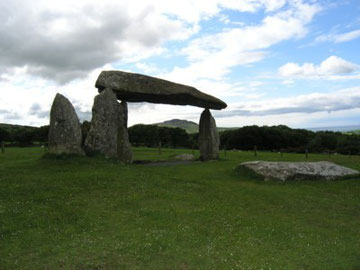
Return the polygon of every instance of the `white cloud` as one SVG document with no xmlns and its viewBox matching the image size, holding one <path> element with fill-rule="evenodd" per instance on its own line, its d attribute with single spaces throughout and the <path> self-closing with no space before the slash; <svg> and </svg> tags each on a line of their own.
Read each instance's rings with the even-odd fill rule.
<svg viewBox="0 0 360 270">
<path fill-rule="evenodd" d="M 221 118 L 215 117 L 217 126 L 222 127 L 240 127 L 250 125 L 257 125 L 261 126 L 265 125 L 269 126 L 274 125 L 286 125 L 293 128 L 337 127 L 342 126 L 358 125 L 358 121 L 354 123 L 350 118 L 356 116 L 360 117 L 360 109 L 352 109 L 350 110 L 333 112 L 330 114 L 324 111 L 316 112 L 312 113 L 310 118 L 308 114 L 299 113 L 283 114 L 281 116 L 277 115 L 273 115 L 249 116 L 250 115 L 242 116 L 241 114 L 232 116 L 231 117 Z"/>
<path fill-rule="evenodd" d="M 314 1 L 290 0 L 189 0 L 178 1 L 156 0 L 146 3 L 142 0 L 122 1 L 106 0 L 102 1 L 88 0 L 39 1 L 13 0 L 4 5 L 0 4 L 0 56 L 2 60 L 0 64 L 0 88 L 7 91 L 6 96 L 0 96 L 0 122 L 40 125 L 47 124 L 49 120 L 45 116 L 57 91 L 70 99 L 82 120 L 89 118 L 94 97 L 98 91 L 93 86 L 101 69 L 112 69 L 115 64 L 133 63 L 138 69 L 173 81 L 192 85 L 203 91 L 221 98 L 237 97 L 259 99 L 263 93 L 256 93 L 254 89 L 263 86 L 257 80 L 249 84 L 229 83 L 228 77 L 234 67 L 258 62 L 267 56 L 267 51 L 271 46 L 290 39 L 303 38 L 307 33 L 307 26 L 320 8 Z M 129 106 L 130 114 L 130 124 L 141 122 L 152 123 L 173 118 L 191 118 L 196 121 L 202 109 L 181 106 L 152 105 L 144 103 Z M 231 22 L 231 28 L 221 30 L 213 35 L 204 35 L 199 32 L 201 23 L 212 18 L 219 17 L 228 9 L 240 12 L 255 12 L 262 11 L 263 20 L 248 24 Z M 153 56 L 161 55 L 167 52 L 166 45 L 167 41 L 182 41 L 185 48 L 180 52 L 187 57 L 188 65 L 175 66 L 170 63 L 171 72 L 165 73 L 161 65 L 151 65 L 146 59 Z M 224 16 L 224 22 L 233 18 Z M 190 39 L 195 33 L 199 34 L 194 39 Z M 334 69 L 329 63 L 328 68 Z M 57 83 L 63 83 L 60 88 Z"/>
<path fill-rule="evenodd" d="M 107 0 L 100 1 L 92 0 L 71 0 L 53 1 L 39 0 L 35 1 L 21 0 L 13 0 L 2 3 L 0 7 L 0 56 L 2 60 L 0 64 L 0 77 L 6 76 L 13 68 L 27 67 L 27 73 L 58 82 L 63 84 L 77 78 L 85 78 L 89 72 L 106 64 L 117 62 L 136 62 L 154 55 L 158 55 L 164 52 L 164 42 L 172 40 L 186 40 L 200 29 L 199 22 L 219 15 L 223 10 L 228 9 L 243 12 L 255 12 L 262 9 L 266 12 L 275 12 L 285 6 L 287 0 L 188 0 L 178 1 L 156 0 L 149 2 L 145 2 L 141 0 L 123 1 Z M 312 7 L 303 3 L 299 0 L 289 0 L 291 5 L 297 8 L 299 12 L 306 14 L 300 9 Z M 312 16 L 312 10 L 305 11 Z M 237 56 L 238 62 L 244 57 Z M 277 24 L 276 20 L 267 22 Z"/>
<path fill-rule="evenodd" d="M 263 9 L 267 12 L 272 12 L 282 8 L 286 4 L 287 0 L 186 0 L 178 1 L 158 0 L 152 1 L 152 2 L 157 10 L 161 13 L 174 15 L 180 19 L 189 23 L 197 23 L 201 20 L 208 19 L 215 16 L 225 9 L 228 9 L 241 12 L 249 12 L 253 13 L 259 10 Z"/>
<path fill-rule="evenodd" d="M 39 76 L 62 83 L 68 82 L 76 78 L 86 77 L 91 70 L 116 61 L 135 61 L 164 52 L 162 46 L 165 41 L 186 39 L 198 30 L 196 25 L 188 24 L 184 21 L 159 12 L 151 3 L 147 4 L 141 1 L 102 1 L 101 5 L 98 1 L 37 1 L 15 0 L 0 6 L 0 14 L 0 56 L 2 60 L 0 64 L 0 70 L 3 74 L 9 72 L 11 68 L 27 67 L 27 73 Z"/>
<path fill-rule="evenodd" d="M 335 56 L 330 56 L 322 62 L 318 66 L 312 63 L 305 63 L 301 65 L 294 63 L 288 63 L 280 67 L 278 71 L 281 76 L 286 77 L 312 78 L 317 78 L 321 77 L 322 78 L 326 77 L 329 79 L 335 79 L 340 77 L 335 75 L 349 74 L 354 72 L 359 69 L 359 65 L 349 62 L 339 57 Z"/>
<path fill-rule="evenodd" d="M 147 74 L 152 74 L 156 72 L 158 72 L 158 68 L 155 66 L 150 64 L 139 62 L 135 64 L 136 68 L 137 68 L 143 72 Z"/>
<path fill-rule="evenodd" d="M 94 97 L 98 93 L 94 85 L 97 77 L 100 73 L 102 69 L 111 69 L 111 66 L 106 65 L 89 73 L 86 78 L 79 80 L 75 80 L 63 86 L 59 86 L 52 82 L 26 74 L 26 70 L 17 70 L 17 74 L 7 78 L 9 80 L 0 81 L 0 89 L 6 89 L 6 94 L 0 96 L 0 107 L 8 113 L 0 113 L 0 122 L 4 123 L 34 125 L 37 126 L 44 125 L 49 123 L 49 115 L 46 115 L 49 111 L 56 93 L 60 93 L 66 96 L 74 106 L 77 111 L 78 115 L 81 120 L 89 120 Z"/>
<path fill-rule="evenodd" d="M 320 112 L 332 112 L 359 109 L 360 107 L 360 87 L 355 87 L 328 93 L 314 93 L 306 95 L 302 95 L 285 98 L 269 99 L 253 102 L 242 102 L 235 104 L 234 102 L 226 111 L 219 113 L 215 113 L 216 116 L 220 118 L 236 116 L 259 116 L 280 115 L 282 116 L 288 114 L 309 114 Z"/>
<path fill-rule="evenodd" d="M 289 85 L 287 86 L 292 85 L 294 84 L 294 80 L 290 79 L 291 80 L 283 80 L 281 83 L 284 85 Z"/>
<path fill-rule="evenodd" d="M 331 127 L 336 126 L 355 125 L 350 119 L 357 116 L 360 117 L 360 87 L 353 87 L 328 93 L 314 93 L 307 95 L 301 95 L 284 98 L 265 99 L 261 100 L 234 103 L 225 111 L 217 112 L 213 112 L 218 126 L 238 127 L 248 125 L 287 125 L 293 127 Z"/>
<path fill-rule="evenodd" d="M 360 29 L 358 30 L 357 30 L 342 34 L 335 36 L 335 39 L 334 39 L 336 43 L 351 41 L 351 40 L 356 39 L 360 37 Z"/>
<path fill-rule="evenodd" d="M 330 42 L 341 43 L 351 41 L 360 37 L 360 29 L 356 30 L 340 34 L 334 34 L 322 35 L 318 36 L 315 40 L 315 43 L 324 42 Z"/>
<path fill-rule="evenodd" d="M 303 37 L 307 32 L 306 26 L 321 8 L 315 4 L 308 4 L 301 1 L 289 1 L 289 8 L 267 15 L 260 24 L 242 27 L 227 29 L 219 33 L 200 37 L 191 41 L 189 45 L 181 51 L 187 58 L 190 63 L 187 67 L 174 67 L 172 71 L 166 74 L 160 74 L 170 80 L 177 80 L 181 82 L 188 82 L 194 83 L 198 80 L 204 78 L 211 78 L 217 80 L 223 80 L 233 67 L 241 65 L 245 65 L 261 61 L 266 55 L 265 49 L 286 40 Z M 282 0 L 277 7 L 272 1 L 261 2 L 270 10 L 276 10 L 283 6 Z"/>
</svg>

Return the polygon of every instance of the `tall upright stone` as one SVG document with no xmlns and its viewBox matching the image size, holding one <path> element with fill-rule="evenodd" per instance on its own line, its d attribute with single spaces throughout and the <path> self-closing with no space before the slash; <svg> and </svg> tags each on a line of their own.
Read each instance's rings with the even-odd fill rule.
<svg viewBox="0 0 360 270">
<path fill-rule="evenodd" d="M 127 102 L 123 101 L 119 104 L 119 108 L 121 120 L 119 124 L 118 135 L 117 140 L 118 144 L 117 149 L 117 159 L 126 164 L 128 164 L 132 163 L 133 159 L 133 154 L 130 142 L 129 141 L 129 137 L 127 128 L 128 116 L 128 111 Z"/>
<path fill-rule="evenodd" d="M 205 109 L 202 113 L 200 118 L 199 129 L 199 141 L 200 159 L 204 161 L 211 160 L 219 158 L 219 148 L 220 142 L 218 133 L 215 120 L 210 113 L 209 109 Z"/>
<path fill-rule="evenodd" d="M 108 158 L 116 158 L 125 163 L 132 163 L 132 151 L 128 136 L 127 128 L 125 126 L 125 114 L 127 117 L 127 106 L 122 105 L 118 102 L 115 93 L 109 88 L 107 88 L 95 97 L 92 113 L 91 127 L 85 142 L 85 147 L 88 152 L 96 152 L 104 154 Z"/>
<path fill-rule="evenodd" d="M 132 163 L 133 159 L 133 154 L 129 140 L 128 132 L 124 125 L 122 124 L 119 126 L 117 139 L 118 144 L 117 149 L 117 159 L 126 164 L 128 164 Z"/>
<path fill-rule="evenodd" d="M 123 118 L 122 116 L 125 128 L 127 128 L 128 122 L 128 106 L 126 101 L 122 101 L 120 104 L 122 112 Z"/>
<path fill-rule="evenodd" d="M 119 109 L 119 103 L 117 102 L 117 98 L 113 91 L 109 88 L 105 89 L 105 90 L 95 97 L 92 112 L 91 128 L 85 141 L 85 147 L 86 151 L 91 152 L 100 153 L 104 154 L 108 158 L 117 158 L 117 135 L 120 121 L 122 123 L 120 114 Z"/>
<path fill-rule="evenodd" d="M 85 154 L 81 148 L 81 142 L 82 138 L 81 129 L 80 123 L 73 106 L 67 98 L 62 95 L 58 93 L 55 98 L 52 105 L 50 113 L 50 122 L 48 142 L 48 152 L 54 154 Z"/>
</svg>

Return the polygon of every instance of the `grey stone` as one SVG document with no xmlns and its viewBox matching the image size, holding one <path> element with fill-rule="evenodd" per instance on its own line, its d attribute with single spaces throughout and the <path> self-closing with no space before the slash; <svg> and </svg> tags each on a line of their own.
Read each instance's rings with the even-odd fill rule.
<svg viewBox="0 0 360 270">
<path fill-rule="evenodd" d="M 50 113 L 50 122 L 48 142 L 48 152 L 54 154 L 78 154 L 82 155 L 84 153 L 81 147 L 82 136 L 80 123 L 73 106 L 67 98 L 62 95 L 58 93 L 55 98 L 52 105 Z"/>
<path fill-rule="evenodd" d="M 93 106 L 92 110 L 92 114 L 91 127 L 89 132 L 85 141 L 85 147 L 87 151 L 91 152 L 95 152 L 104 154 L 108 158 L 117 158 L 118 133 L 119 125 L 123 125 L 121 117 L 120 106 L 114 93 L 109 87 L 95 97 Z"/>
<path fill-rule="evenodd" d="M 126 128 L 122 123 L 119 127 L 118 132 L 118 139 L 117 154 L 117 158 L 122 162 L 126 164 L 128 164 L 132 163 L 133 159 L 133 154 L 129 140 L 128 132 Z"/>
<path fill-rule="evenodd" d="M 122 101 L 120 104 L 122 113 L 123 125 L 124 123 L 125 128 L 127 128 L 128 122 L 128 106 L 126 101 Z"/>
<path fill-rule="evenodd" d="M 128 113 L 128 109 L 127 104 L 124 100 L 119 104 L 119 108 L 120 114 L 121 119 L 118 131 L 118 137 L 117 156 L 120 161 L 126 164 L 128 164 L 132 163 L 133 159 L 133 154 L 130 142 L 129 141 L 129 137 L 127 129 Z"/>
<path fill-rule="evenodd" d="M 176 160 L 187 161 L 191 161 L 195 160 L 195 156 L 191 154 L 178 154 L 180 155 L 176 155 L 175 158 Z"/>
<path fill-rule="evenodd" d="M 210 113 L 209 109 L 205 109 L 202 113 L 200 118 L 199 129 L 199 141 L 200 159 L 204 161 L 208 160 L 219 159 L 219 148 L 220 142 L 218 133 L 215 120 Z"/>
<path fill-rule="evenodd" d="M 109 87 L 95 97 L 92 113 L 91 127 L 85 142 L 85 148 L 90 152 L 96 152 L 104 154 L 108 158 L 115 158 L 125 163 L 132 163 L 132 151 L 125 122 L 127 117 L 127 107 L 126 103 L 119 103 L 115 94 Z"/>
<path fill-rule="evenodd" d="M 179 105 L 191 105 L 200 107 L 220 110 L 227 107 L 226 103 L 210 95 L 208 95 L 200 91 L 193 87 L 175 83 L 165 80 L 144 75 L 119 71 L 102 71 L 97 80 L 95 85 L 99 90 L 100 92 L 107 88 L 111 88 L 116 94 L 119 100 L 122 100 L 132 102 L 144 102 L 161 103 Z"/>
<path fill-rule="evenodd" d="M 277 162 L 255 161 L 241 163 L 239 166 L 249 169 L 259 175 L 265 178 L 263 180 L 271 180 L 271 179 L 284 181 L 295 180 L 334 180 L 346 177 L 359 175 L 359 172 L 355 170 L 349 168 L 343 167 L 331 162 L 321 161 L 323 162 Z"/>
</svg>

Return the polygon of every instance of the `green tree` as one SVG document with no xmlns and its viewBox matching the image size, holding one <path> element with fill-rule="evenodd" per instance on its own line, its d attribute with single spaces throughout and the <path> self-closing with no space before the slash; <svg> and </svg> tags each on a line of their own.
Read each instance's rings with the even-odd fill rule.
<svg viewBox="0 0 360 270">
<path fill-rule="evenodd" d="M 25 128 L 24 128 L 17 130 L 17 131 L 14 135 L 14 139 L 16 143 L 20 146 L 27 146 L 32 145 L 34 137 L 34 135 L 33 131 Z"/>
<path fill-rule="evenodd" d="M 33 135 L 33 140 L 39 142 L 43 143 L 47 143 L 48 141 L 49 125 L 45 125 L 35 129 L 32 131 Z"/>
<path fill-rule="evenodd" d="M 2 128 L 0 128 L 0 142 L 9 140 L 10 138 L 10 133 L 6 130 Z"/>
</svg>

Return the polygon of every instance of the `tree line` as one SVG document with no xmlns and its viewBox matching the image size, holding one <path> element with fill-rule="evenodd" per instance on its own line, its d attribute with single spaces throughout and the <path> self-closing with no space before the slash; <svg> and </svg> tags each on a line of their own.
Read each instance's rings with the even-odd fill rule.
<svg viewBox="0 0 360 270">
<path fill-rule="evenodd" d="M 129 138 L 131 145 L 137 146 L 158 147 L 161 142 L 161 147 L 186 148 L 191 148 L 195 143 L 195 136 L 189 134 L 183 129 L 179 128 L 163 127 L 155 125 L 149 125 L 139 124 L 128 128 Z"/>
<path fill-rule="evenodd" d="M 315 132 L 303 129 L 292 129 L 283 125 L 277 126 L 265 126 L 261 127 L 257 126 L 246 126 L 242 128 L 222 132 L 220 136 L 222 146 L 230 149 L 253 150 L 255 145 L 260 150 L 274 151 L 293 152 L 302 153 L 306 151 L 310 152 L 323 153 L 360 154 L 360 135 L 354 134 L 344 134 L 340 132 L 326 131 L 321 131 Z"/>
<path fill-rule="evenodd" d="M 303 129 L 292 129 L 284 125 L 259 127 L 254 125 L 226 131 L 220 132 L 220 148 L 230 150 L 234 149 L 243 150 L 253 150 L 255 146 L 258 150 L 302 153 L 306 151 L 310 152 L 325 153 L 360 154 L 360 134 L 346 134 L 338 132 L 328 131 L 321 131 L 315 132 Z M 147 125 L 139 124 L 128 128 L 130 142 L 134 146 L 159 147 L 160 142 L 162 147 L 183 148 L 198 148 L 198 133 L 189 134 L 184 130 L 180 128 L 163 127 L 154 125 Z M 34 144 L 47 144 L 49 126 L 43 126 L 38 128 L 30 127 L 19 127 L 11 129 L 0 127 L 0 141 L 7 141 L 10 145 L 27 146 Z M 90 122 L 86 121 L 81 124 L 84 141 L 90 128 Z"/>
<path fill-rule="evenodd" d="M 46 126 L 36 127 L 17 126 L 7 127 L 0 127 L 0 142 L 4 141 L 13 146 L 30 146 L 34 144 L 46 144 L 48 140 L 48 135 L 49 127 L 47 124 Z"/>
<path fill-rule="evenodd" d="M 220 149 L 254 150 L 255 145 L 258 150 L 284 152 L 292 152 L 303 153 L 307 151 L 315 153 L 330 153 L 353 154 L 360 154 L 360 135 L 356 134 L 345 134 L 340 132 L 326 131 L 321 131 L 315 132 L 304 129 L 292 129 L 284 125 L 272 126 L 260 126 L 253 125 L 231 130 L 227 130 L 219 133 L 220 137 Z M 160 127 L 152 125 L 136 125 L 129 128 L 129 139 L 133 146 L 140 146 L 157 147 L 161 140 L 162 146 L 187 148 L 191 147 L 198 148 L 198 133 L 188 134 L 182 129 L 178 128 Z"/>
</svg>

